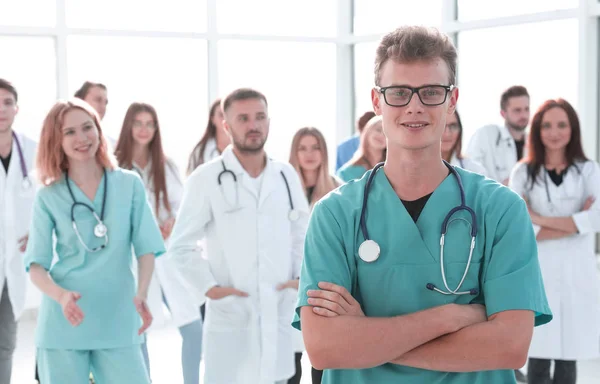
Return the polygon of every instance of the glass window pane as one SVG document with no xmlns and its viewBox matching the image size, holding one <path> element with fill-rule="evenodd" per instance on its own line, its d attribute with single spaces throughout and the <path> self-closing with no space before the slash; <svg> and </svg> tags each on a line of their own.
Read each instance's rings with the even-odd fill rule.
<svg viewBox="0 0 600 384">
<path fill-rule="evenodd" d="M 45 27 L 50 27 L 55 26 L 56 20 L 56 5 L 55 0 L 21 0 L 17 1 L 6 1 L 0 2 L 0 25 L 5 26 L 22 26 Z"/>
<path fill-rule="evenodd" d="M 440 28 L 442 20 L 442 0 L 413 1 L 409 0 L 354 0 L 354 33 L 362 35 L 365 34 L 376 34 L 389 32 L 402 25 L 409 24 L 421 24 Z"/>
<path fill-rule="evenodd" d="M 4 37 L 0 38 L 0 52 L 10 52 L 10 60 L 0 60 L 0 76 L 13 84 L 17 90 L 19 111 L 15 119 L 14 126 L 15 130 L 24 133 L 38 142 L 44 118 L 57 98 L 56 61 L 54 39 L 50 38 L 26 37 Z"/>
<path fill-rule="evenodd" d="M 578 44 L 562 44 L 560 54 L 556 53 L 556 41 L 576 42 L 578 38 L 578 30 L 577 19 L 556 21 L 461 32 L 458 39 L 459 53 L 459 94 L 458 107 L 464 127 L 466 143 L 476 129 L 486 124 L 503 122 L 500 113 L 500 96 L 505 89 L 513 85 L 522 85 L 528 88 L 531 98 L 531 106 L 532 114 L 545 99 L 563 97 L 576 107 L 578 103 Z M 497 47 L 510 47 L 510 54 L 500 54 Z"/>
<path fill-rule="evenodd" d="M 370 42 L 368 43 L 362 43 L 355 45 L 354 49 L 355 93 L 355 117 L 357 118 L 367 111 L 372 111 L 371 91 L 375 84 L 374 81 L 374 68 L 375 52 L 379 42 Z"/>
<path fill-rule="evenodd" d="M 182 0 L 160 1 L 130 0 L 125 1 L 115 0 L 66 0 L 66 18 L 68 26 L 74 28 L 88 28 L 134 30 L 144 30 L 178 32 L 204 32 L 206 28 L 206 0 Z"/>
<path fill-rule="evenodd" d="M 207 75 L 206 44 L 205 40 L 162 38 L 140 38 L 72 36 L 68 38 L 68 82 L 70 95 L 74 94 L 84 81 L 89 80 L 107 85 L 109 102 L 103 124 L 104 130 L 111 139 L 118 139 L 125 113 L 131 102 L 147 102 L 156 108 L 160 123 L 164 149 L 168 157 L 173 158 L 184 173 L 188 157 L 194 145 L 199 139 L 206 124 L 207 104 Z"/>
<path fill-rule="evenodd" d="M 318 37 L 335 37 L 337 27 L 337 0 L 308 0 L 298 1 L 262 0 L 249 1 L 245 0 L 218 0 L 217 5 L 217 22 L 219 33 L 243 34 L 279 35 L 288 36 L 292 35 Z"/>
<path fill-rule="evenodd" d="M 525 1 L 521 0 L 487 1 L 475 0 L 458 0 L 458 19 L 461 21 L 468 21 L 520 15 L 573 8 L 577 8 L 579 0 L 529 0 Z"/>
<path fill-rule="evenodd" d="M 335 163 L 334 159 L 336 138 L 336 49 L 334 44 L 317 43 L 248 42 L 244 41 L 230 40 L 219 42 L 219 82 L 222 95 L 238 87 L 252 87 L 264 93 L 269 103 L 269 113 L 271 120 L 269 137 L 265 148 L 271 157 L 283 161 L 288 161 L 292 138 L 298 129 L 307 126 L 313 126 L 322 131 L 327 141 L 331 168 Z M 248 58 L 261 58 L 256 60 L 248 60 Z"/>
</svg>

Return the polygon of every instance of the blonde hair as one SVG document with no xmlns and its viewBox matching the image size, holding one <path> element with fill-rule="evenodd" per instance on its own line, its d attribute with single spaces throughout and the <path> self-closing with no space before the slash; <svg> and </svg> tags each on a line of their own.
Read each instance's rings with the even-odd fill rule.
<svg viewBox="0 0 600 384">
<path fill-rule="evenodd" d="M 376 56 L 374 69 L 375 81 L 375 85 L 380 85 L 381 70 L 384 64 L 390 59 L 399 63 L 410 63 L 420 61 L 430 61 L 439 58 L 443 59 L 447 65 L 449 70 L 449 84 L 453 86 L 456 82 L 456 70 L 457 54 L 456 49 L 448 36 L 433 28 L 418 26 L 403 26 L 389 33 L 382 38 L 376 51 Z"/>
<path fill-rule="evenodd" d="M 370 119 L 366 124 L 360 136 L 360 141 L 359 146 L 353 157 L 347 162 L 351 165 L 360 166 L 364 166 L 369 169 L 377 164 L 369 164 L 366 155 L 369 151 L 367 137 L 371 135 L 374 129 L 378 124 L 382 124 L 382 117 L 378 115 Z M 375 162 L 377 163 L 385 161 L 387 149 L 383 149 L 380 159 Z"/>
<path fill-rule="evenodd" d="M 100 124 L 100 120 L 96 111 L 86 102 L 78 98 L 74 98 L 67 101 L 60 100 L 51 108 L 44 121 L 41 134 L 36 161 L 36 165 L 38 176 L 42 184 L 49 185 L 59 180 L 68 168 L 68 159 L 62 147 L 64 117 L 70 110 L 79 109 L 87 113 L 92 119 L 98 131 L 99 139 L 99 145 L 96 155 L 96 160 L 101 166 L 110 170 L 115 169 L 115 162 L 113 157 L 109 153 L 107 143 L 102 132 Z"/>
<path fill-rule="evenodd" d="M 313 136 L 317 141 L 320 148 L 322 160 L 318 170 L 317 181 L 311 197 L 311 205 L 321 199 L 321 198 L 339 185 L 329 173 L 328 155 L 327 146 L 324 136 L 317 128 L 311 127 L 305 127 L 297 131 L 293 138 L 291 148 L 289 161 L 299 174 L 303 188 L 306 190 L 303 173 L 298 160 L 298 153 L 300 142 L 305 136 Z"/>
</svg>

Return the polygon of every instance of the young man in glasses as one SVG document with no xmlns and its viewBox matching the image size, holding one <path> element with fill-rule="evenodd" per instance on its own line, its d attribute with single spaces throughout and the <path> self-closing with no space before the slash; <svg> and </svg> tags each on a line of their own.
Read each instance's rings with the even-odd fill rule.
<svg viewBox="0 0 600 384">
<path fill-rule="evenodd" d="M 387 159 L 383 167 L 368 172 L 362 179 L 350 182 L 317 203 L 312 214 L 307 234 L 296 315 L 293 325 L 303 331 L 304 341 L 313 366 L 325 370 L 323 382 L 351 384 L 400 382 L 404 383 L 497 384 L 515 383 L 514 369 L 522 366 L 526 360 L 534 325 L 546 324 L 552 317 L 545 295 L 537 255 L 536 241 L 525 203 L 520 197 L 504 186 L 484 177 L 449 165 L 441 160 L 440 140 L 448 117 L 454 112 L 459 93 L 455 86 L 456 50 L 448 38 L 436 30 L 422 27 L 403 27 L 385 36 L 377 49 L 372 99 L 375 112 L 381 116 L 388 145 Z"/>
</svg>

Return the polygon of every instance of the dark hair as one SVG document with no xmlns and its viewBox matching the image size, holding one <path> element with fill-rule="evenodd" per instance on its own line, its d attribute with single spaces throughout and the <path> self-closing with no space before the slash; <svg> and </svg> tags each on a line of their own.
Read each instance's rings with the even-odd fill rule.
<svg viewBox="0 0 600 384">
<path fill-rule="evenodd" d="M 509 88 L 503 92 L 501 96 L 500 105 L 502 110 L 505 111 L 510 98 L 516 97 L 525 96 L 529 97 L 529 94 L 527 90 L 524 86 L 517 85 Z"/>
<path fill-rule="evenodd" d="M 14 96 L 15 102 L 18 102 L 18 94 L 15 87 L 14 88 L 13 84 L 8 81 L 4 79 L 0 78 L 0 89 L 3 89 L 9 92 Z"/>
<path fill-rule="evenodd" d="M 115 151 L 119 166 L 126 169 L 132 169 L 133 165 L 133 149 L 134 145 L 133 132 L 133 126 L 136 116 L 142 112 L 146 112 L 151 115 L 155 125 L 155 133 L 149 145 L 149 150 L 152 164 L 150 172 L 155 196 L 155 206 L 156 218 L 159 214 L 160 202 L 161 196 L 164 204 L 167 211 L 171 212 L 171 207 L 169 202 L 166 181 L 165 168 L 167 161 L 163 151 L 159 123 L 156 111 L 151 105 L 143 103 L 135 103 L 131 104 L 126 113 Z"/>
<path fill-rule="evenodd" d="M 451 153 L 454 153 L 458 159 L 462 159 L 463 158 L 462 151 L 462 144 L 463 128 L 460 116 L 457 110 L 455 110 L 454 113 L 456 117 L 458 126 L 459 128 L 459 134 L 453 148 Z"/>
<path fill-rule="evenodd" d="M 390 59 L 399 63 L 411 63 L 424 60 L 429 61 L 441 58 L 447 65 L 449 73 L 449 84 L 456 84 L 457 51 L 449 37 L 436 29 L 422 26 L 403 26 L 385 35 L 381 40 L 376 50 L 376 56 L 374 69 L 375 79 L 375 85 L 380 85 L 381 70 L 384 64 Z"/>
<path fill-rule="evenodd" d="M 85 81 L 81 87 L 75 92 L 74 96 L 83 100 L 86 98 L 89 92 L 93 87 L 97 87 L 101 88 L 106 91 L 108 89 L 107 88 L 104 84 L 87 81 Z"/>
<path fill-rule="evenodd" d="M 264 101 L 267 106 L 268 106 L 267 100 L 265 96 L 260 92 L 250 88 L 241 88 L 235 90 L 227 95 L 222 101 L 222 109 L 224 114 L 234 101 L 238 101 L 252 99 L 259 99 Z"/>
<path fill-rule="evenodd" d="M 576 112 L 572 106 L 566 100 L 562 99 L 553 100 L 551 99 L 543 103 L 536 112 L 532 119 L 528 143 L 528 150 L 527 157 L 521 161 L 527 164 L 528 181 L 530 179 L 532 188 L 537 175 L 545 163 L 545 148 L 541 139 L 542 121 L 545 113 L 554 108 L 560 108 L 564 110 L 568 117 L 569 123 L 571 130 L 571 137 L 565 149 L 565 154 L 567 162 L 567 167 L 573 165 L 577 161 L 586 161 L 587 159 L 584 153 L 581 141 L 581 136 L 580 123 Z"/>
<path fill-rule="evenodd" d="M 188 167 L 187 172 L 189 174 L 204 162 L 203 156 L 207 142 L 212 138 L 216 138 L 217 132 L 217 127 L 212 121 L 218 108 L 220 108 L 221 104 L 221 99 L 216 99 L 212 104 L 210 108 L 208 122 L 205 130 L 203 135 L 200 140 L 196 145 L 190 155 L 188 162 Z"/>
<path fill-rule="evenodd" d="M 362 132 L 365 126 L 368 122 L 370 120 L 377 115 L 372 111 L 366 111 L 357 121 L 357 130 L 359 133 Z"/>
</svg>

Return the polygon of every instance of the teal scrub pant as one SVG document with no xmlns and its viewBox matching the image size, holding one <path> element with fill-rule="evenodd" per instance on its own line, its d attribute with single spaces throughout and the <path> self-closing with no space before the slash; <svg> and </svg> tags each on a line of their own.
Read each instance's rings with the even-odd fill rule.
<svg viewBox="0 0 600 384">
<path fill-rule="evenodd" d="M 133 345 L 129 347 L 98 350 L 63 350 L 38 348 L 37 355 L 40 382 L 46 384 L 88 383 L 91 370 L 96 384 L 146 384 L 150 383 L 139 345 Z"/>
</svg>

